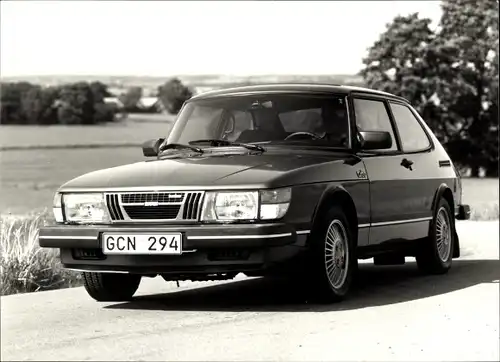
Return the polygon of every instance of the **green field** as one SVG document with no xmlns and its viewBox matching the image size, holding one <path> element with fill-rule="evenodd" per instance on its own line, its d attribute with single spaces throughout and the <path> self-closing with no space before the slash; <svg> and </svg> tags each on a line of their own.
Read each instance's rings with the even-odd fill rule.
<svg viewBox="0 0 500 362">
<path fill-rule="evenodd" d="M 170 129 L 174 116 L 166 114 L 156 115 L 130 115 L 128 121 L 114 123 L 103 125 L 92 125 L 84 126 L 80 125 L 70 126 L 63 126 L 59 125 L 51 126 L 14 126 L 0 125 L 0 149 L 38 147 L 47 146 L 121 144 L 139 144 L 148 139 L 167 135 Z"/>
</svg>

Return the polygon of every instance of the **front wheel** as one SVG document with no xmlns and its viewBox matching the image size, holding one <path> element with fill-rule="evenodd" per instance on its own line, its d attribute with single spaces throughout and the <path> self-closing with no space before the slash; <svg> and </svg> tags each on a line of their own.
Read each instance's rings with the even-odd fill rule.
<svg viewBox="0 0 500 362">
<path fill-rule="evenodd" d="M 427 274 L 445 274 L 451 268 L 454 251 L 454 242 L 455 228 L 454 221 L 450 206 L 446 200 L 442 198 L 439 203 L 430 226 L 429 236 L 419 248 L 416 257 L 417 265 L 420 270 Z"/>
<path fill-rule="evenodd" d="M 98 301 L 111 301 L 115 302 L 122 301 L 129 301 L 137 290 L 141 280 L 141 275 L 132 274 L 110 273 L 88 272 L 83 272 L 82 275 L 86 291 L 92 298 Z"/>
<path fill-rule="evenodd" d="M 308 264 L 308 281 L 313 288 L 313 292 L 321 301 L 328 302 L 337 302 L 343 300 L 348 294 L 353 278 L 358 266 L 354 240 L 349 221 L 340 207 L 332 207 L 323 217 L 311 234 L 311 252 Z"/>
</svg>

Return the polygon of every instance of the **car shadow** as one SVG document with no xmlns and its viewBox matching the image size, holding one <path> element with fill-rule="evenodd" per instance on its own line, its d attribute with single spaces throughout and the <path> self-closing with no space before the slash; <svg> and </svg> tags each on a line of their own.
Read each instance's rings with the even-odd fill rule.
<svg viewBox="0 0 500 362">
<path fill-rule="evenodd" d="M 176 311 L 213 311 L 252 312 L 256 311 L 271 312 L 314 312 L 350 310 L 401 303 L 439 295 L 463 289 L 484 283 L 497 283 L 500 276 L 500 260 L 457 260 L 450 271 L 444 275 L 421 275 L 414 262 L 399 266 L 375 266 L 371 264 L 360 264 L 359 280 L 353 287 L 350 296 L 341 303 L 327 304 L 312 303 L 308 298 L 306 293 L 295 285 L 292 280 L 285 280 L 266 278 L 257 278 L 218 285 L 151 295 L 137 296 L 130 302 L 107 305 L 105 309 L 134 309 Z"/>
</svg>

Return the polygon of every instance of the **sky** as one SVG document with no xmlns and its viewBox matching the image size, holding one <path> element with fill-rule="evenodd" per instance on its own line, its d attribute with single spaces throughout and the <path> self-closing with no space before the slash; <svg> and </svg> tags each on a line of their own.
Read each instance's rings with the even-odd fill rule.
<svg viewBox="0 0 500 362">
<path fill-rule="evenodd" d="M 162 76 L 176 74 L 215 74 L 238 75 L 281 74 L 355 74 L 362 68 L 362 59 L 388 23 L 396 16 L 416 12 L 433 20 L 435 26 L 441 16 L 440 1 L 270 1 L 150 1 L 0 1 L 1 11 L 0 31 L 1 61 L 0 73 L 2 77 L 32 75 L 119 75 Z"/>
</svg>

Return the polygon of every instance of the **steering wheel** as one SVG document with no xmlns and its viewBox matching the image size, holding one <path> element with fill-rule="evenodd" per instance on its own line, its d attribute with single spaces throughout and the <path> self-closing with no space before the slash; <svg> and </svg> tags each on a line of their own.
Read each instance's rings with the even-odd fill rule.
<svg viewBox="0 0 500 362">
<path fill-rule="evenodd" d="M 313 139 L 319 139 L 321 138 L 312 133 L 308 132 L 295 132 L 287 136 L 284 140 L 288 140 L 291 138 L 298 136 L 309 136 Z"/>
</svg>

